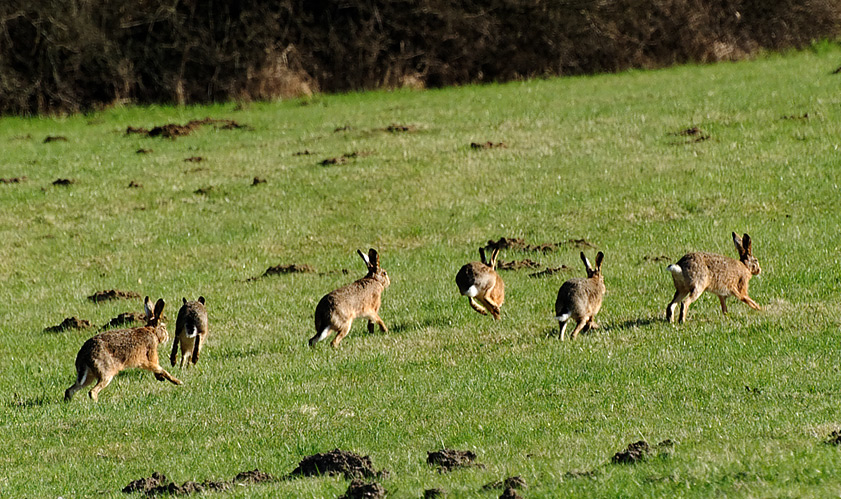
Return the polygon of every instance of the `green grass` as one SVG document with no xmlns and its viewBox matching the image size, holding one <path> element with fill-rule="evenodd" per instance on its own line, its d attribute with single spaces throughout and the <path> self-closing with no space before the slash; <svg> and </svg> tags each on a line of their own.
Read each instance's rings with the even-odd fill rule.
<svg viewBox="0 0 841 499">
<path fill-rule="evenodd" d="M 128 482 L 158 471 L 175 481 L 228 480 L 241 471 L 257 468 L 282 477 L 307 455 L 339 448 L 371 456 L 374 466 L 392 472 L 381 482 L 393 497 L 421 497 L 425 488 L 442 487 L 453 497 L 497 497 L 481 485 L 517 474 L 526 480 L 526 497 L 589 496 L 785 497 L 841 495 L 841 449 L 823 443 L 841 424 L 839 377 L 841 174 L 841 78 L 831 74 L 841 56 L 841 46 L 825 43 L 812 50 L 743 62 L 450 89 L 319 96 L 305 101 L 179 108 L 117 108 L 85 116 L 0 119 L 0 178 L 27 176 L 20 184 L 0 184 L 0 440 L 0 497 L 117 497 Z M 125 370 L 92 403 L 82 391 L 67 404 L 62 393 L 73 382 L 75 353 L 93 331 L 42 332 L 72 315 L 101 325 L 121 312 L 141 310 L 140 300 L 91 304 L 85 296 L 111 287 L 166 299 L 171 333 L 181 297 L 207 297 L 211 326 L 210 340 L 196 369 L 170 369 L 185 385 L 158 383 L 147 371 Z M 596 332 L 563 343 L 551 338 L 554 297 L 563 280 L 585 274 L 573 244 L 546 255 L 504 250 L 502 260 L 531 258 L 546 266 L 569 265 L 573 270 L 542 279 L 528 278 L 528 271 L 503 272 L 507 293 L 501 322 L 477 315 L 457 292 L 454 275 L 488 240 L 504 236 L 536 243 L 586 239 L 605 252 L 603 270 L 608 291 Z M 721 317 L 716 298 L 706 294 L 691 308 L 686 325 L 670 326 L 662 318 L 674 290 L 664 265 L 695 249 L 735 256 L 730 232 L 749 233 L 764 273 L 751 281 L 751 296 L 766 308 L 760 313 L 731 300 L 729 317 Z M 380 313 L 391 332 L 369 335 L 359 322 L 336 351 L 326 343 L 308 349 L 315 305 L 323 294 L 365 273 L 355 249 L 376 247 L 391 278 Z M 348 488 L 345 479 L 323 476 L 240 487 L 219 497 L 337 497 Z M 237 120 L 250 129 L 222 130 L 209 125 L 175 141 L 124 134 L 126 127 L 182 123 L 207 116 Z M 426 453 L 444 447 L 475 451 L 484 467 L 441 474 L 426 464 Z M 610 456 L 640 438 L 652 444 L 671 438 L 675 446 L 636 465 L 610 465 Z M 308 263 L 322 272 L 251 279 L 275 264 Z M 710 137 L 700 142 L 674 133 L 696 126 Z M 473 150 L 470 142 L 505 142 L 506 148 Z M 355 152 L 344 164 L 320 166 L 321 160 Z M 414 131 L 392 133 L 382 130 L 392 123 L 415 126 Z M 57 177 L 75 180 L 71 186 L 52 186 Z M 50 134 L 68 139 L 43 144 Z"/>
</svg>

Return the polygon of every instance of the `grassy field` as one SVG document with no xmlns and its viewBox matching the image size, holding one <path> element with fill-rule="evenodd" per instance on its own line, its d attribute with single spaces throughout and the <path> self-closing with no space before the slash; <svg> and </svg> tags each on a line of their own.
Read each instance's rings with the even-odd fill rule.
<svg viewBox="0 0 841 499">
<path fill-rule="evenodd" d="M 391 471 L 381 482 L 391 497 L 421 497 L 427 488 L 444 488 L 451 497 L 497 497 L 501 490 L 482 490 L 484 484 L 518 474 L 528 485 L 524 497 L 592 496 L 781 497 L 841 495 L 841 449 L 825 441 L 841 424 L 839 332 L 841 288 L 841 75 L 830 74 L 841 62 L 841 46 L 823 43 L 805 52 L 763 57 L 754 61 L 450 89 L 319 96 L 299 101 L 179 108 L 117 108 L 82 116 L 0 120 L 0 178 L 27 177 L 18 183 L 0 183 L 0 374 L 0 497 L 118 497 L 129 482 L 159 471 L 175 482 L 228 479 L 254 467 L 282 478 L 306 456 L 336 448 L 370 456 L 375 468 Z M 74 379 L 74 358 L 83 342 L 120 312 L 141 311 L 141 299 L 93 303 L 85 297 L 112 288 L 166 299 L 171 338 L 181 298 L 207 297 L 211 337 L 195 370 L 170 369 L 184 384 L 159 383 L 146 371 L 125 370 L 92 402 L 83 391 L 67 404 L 61 398 Z M 765 308 L 759 313 L 731 299 L 727 318 L 707 293 L 690 310 L 686 325 L 665 324 L 664 310 L 674 291 L 666 266 L 688 251 L 701 250 L 736 256 L 730 232 L 750 233 L 763 273 L 751 281 L 751 296 Z M 360 321 L 335 351 L 325 342 L 310 350 L 315 304 L 329 291 L 365 274 L 355 249 L 377 248 L 391 279 L 380 313 L 391 331 L 369 335 Z M 534 270 L 501 271 L 508 290 L 500 322 L 474 313 L 454 285 L 455 274 L 488 240 L 516 236 L 531 244 L 562 243 L 553 252 L 502 251 L 501 260 L 535 259 L 542 267 L 571 267 L 547 278 L 529 277 Z M 565 279 L 583 276 L 578 239 L 604 252 L 605 298 L 597 331 L 563 343 L 552 337 L 555 293 Z M 324 476 L 237 487 L 219 497 L 337 497 L 349 487 L 344 477 Z M 176 140 L 125 133 L 127 126 L 146 128 L 207 117 L 235 120 L 246 128 L 207 124 Z M 445 448 L 474 451 L 483 467 L 440 473 L 426 462 L 427 452 Z M 611 464 L 611 456 L 637 440 L 673 442 L 636 465 Z M 260 277 L 270 265 L 309 264 L 318 272 Z M 71 315 L 92 321 L 93 329 L 44 332 Z M 159 347 L 166 368 L 171 341 Z M 471 148 L 473 143 L 503 143 L 505 147 Z"/>
</svg>

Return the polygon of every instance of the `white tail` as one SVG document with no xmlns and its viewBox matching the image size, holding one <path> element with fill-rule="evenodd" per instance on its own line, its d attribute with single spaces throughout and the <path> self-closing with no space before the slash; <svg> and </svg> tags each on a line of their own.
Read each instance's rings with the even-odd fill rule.
<svg viewBox="0 0 841 499">
<path fill-rule="evenodd" d="M 475 297 L 477 296 L 479 292 L 475 284 L 473 285 L 472 285 L 466 290 L 462 292 L 462 295 L 470 297 Z"/>
<path fill-rule="evenodd" d="M 556 320 L 560 322 L 565 322 L 569 320 L 571 316 L 571 312 L 566 312 L 559 316 L 556 316 L 555 319 Z"/>
<path fill-rule="evenodd" d="M 682 273 L 682 268 L 676 264 L 672 264 L 668 266 L 667 265 L 667 270 L 671 272 L 673 274 L 677 274 Z"/>
<path fill-rule="evenodd" d="M 186 335 L 187 337 L 191 338 L 195 337 L 198 333 L 198 331 L 197 327 L 193 324 L 191 324 L 188 328 Z"/>
</svg>

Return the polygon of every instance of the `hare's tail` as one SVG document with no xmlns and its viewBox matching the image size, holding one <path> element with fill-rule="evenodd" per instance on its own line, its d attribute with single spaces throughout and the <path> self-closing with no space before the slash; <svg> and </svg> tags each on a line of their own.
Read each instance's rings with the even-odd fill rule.
<svg viewBox="0 0 841 499">
<path fill-rule="evenodd" d="M 685 280 L 683 274 L 683 269 L 679 265 L 675 264 L 670 264 L 672 265 L 667 266 L 667 270 L 671 273 L 673 279 L 677 285 L 683 284 Z"/>
<path fill-rule="evenodd" d="M 565 322 L 569 320 L 571 316 L 571 312 L 564 312 L 564 313 L 560 315 L 555 317 L 555 321 L 556 320 L 560 322 Z"/>
<path fill-rule="evenodd" d="M 479 292 L 478 289 L 475 284 L 464 290 L 460 290 L 462 295 L 467 296 L 472 298 L 473 297 L 477 296 Z"/>
<path fill-rule="evenodd" d="M 193 338 L 198 334 L 198 330 L 195 324 L 191 324 L 187 326 L 187 329 L 186 336 L 190 338 Z"/>
</svg>

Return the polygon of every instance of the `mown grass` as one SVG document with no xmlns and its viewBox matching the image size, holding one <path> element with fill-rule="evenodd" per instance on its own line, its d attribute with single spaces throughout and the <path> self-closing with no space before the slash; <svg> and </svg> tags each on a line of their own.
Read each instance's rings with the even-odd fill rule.
<svg viewBox="0 0 841 499">
<path fill-rule="evenodd" d="M 841 104 L 837 68 L 841 47 L 825 43 L 812 50 L 737 63 L 438 90 L 320 96 L 304 101 L 180 108 L 117 108 L 85 116 L 0 119 L 0 178 L 27 176 L 20 184 L 0 184 L 0 414 L 0 497 L 119 497 L 127 482 L 160 471 L 176 482 L 226 479 L 253 467 L 283 477 L 306 455 L 338 448 L 371 456 L 375 467 L 392 472 L 382 482 L 392 497 L 420 497 L 427 488 L 442 487 L 453 497 L 496 497 L 481 485 L 516 474 L 528 482 L 527 497 L 586 496 L 838 496 L 841 450 L 823 442 L 841 423 L 838 383 L 841 270 L 839 263 Z M 158 384 L 149 373 L 130 369 L 117 377 L 94 404 L 82 393 L 66 405 L 61 397 L 74 378 L 74 354 L 94 330 L 47 333 L 42 330 L 74 315 L 100 326 L 123 311 L 140 311 L 140 300 L 91 303 L 85 296 L 111 287 L 167 300 L 171 334 L 181 297 L 207 297 L 211 326 L 210 341 L 196 370 L 170 369 L 185 385 Z M 602 328 L 573 342 L 551 338 L 554 296 L 564 279 L 584 274 L 574 243 L 547 254 L 503 251 L 502 260 L 529 258 L 573 270 L 537 280 L 526 271 L 505 272 L 507 297 L 499 323 L 474 313 L 457 291 L 453 276 L 489 240 L 504 236 L 539 243 L 585 239 L 605 252 L 604 271 L 608 294 L 599 317 Z M 664 266 L 692 249 L 734 255 L 730 231 L 750 233 L 764 274 L 752 280 L 751 296 L 766 308 L 759 313 L 731 300 L 729 317 L 721 317 L 716 299 L 706 295 L 692 306 L 686 325 L 668 326 L 662 316 L 674 290 Z M 380 312 L 391 332 L 369 335 L 359 323 L 338 349 L 307 347 L 315 304 L 322 295 L 364 273 L 356 248 L 376 247 L 392 279 Z M 324 476 L 240 487 L 220 497 L 336 497 L 347 489 L 345 479 Z M 236 120 L 250 128 L 226 131 L 209 125 L 175 141 L 124 134 L 126 127 L 182 123 L 207 116 Z M 443 447 L 475 451 L 484 467 L 441 474 L 425 463 L 426 453 Z M 670 438 L 675 445 L 636 465 L 610 465 L 610 456 L 640 438 L 653 444 Z M 257 278 L 271 265 L 307 262 L 321 272 Z M 345 163 L 322 167 L 321 160 L 353 153 Z M 477 150 L 470 143 L 503 142 L 507 147 Z M 697 126 L 708 140 L 676 133 Z M 387 132 L 389 124 L 412 125 L 408 132 Z M 51 185 L 58 177 L 75 180 L 70 186 Z M 43 143 L 46 136 L 63 136 L 68 140 Z M 171 345 L 161 345 L 164 363 Z"/>
</svg>

